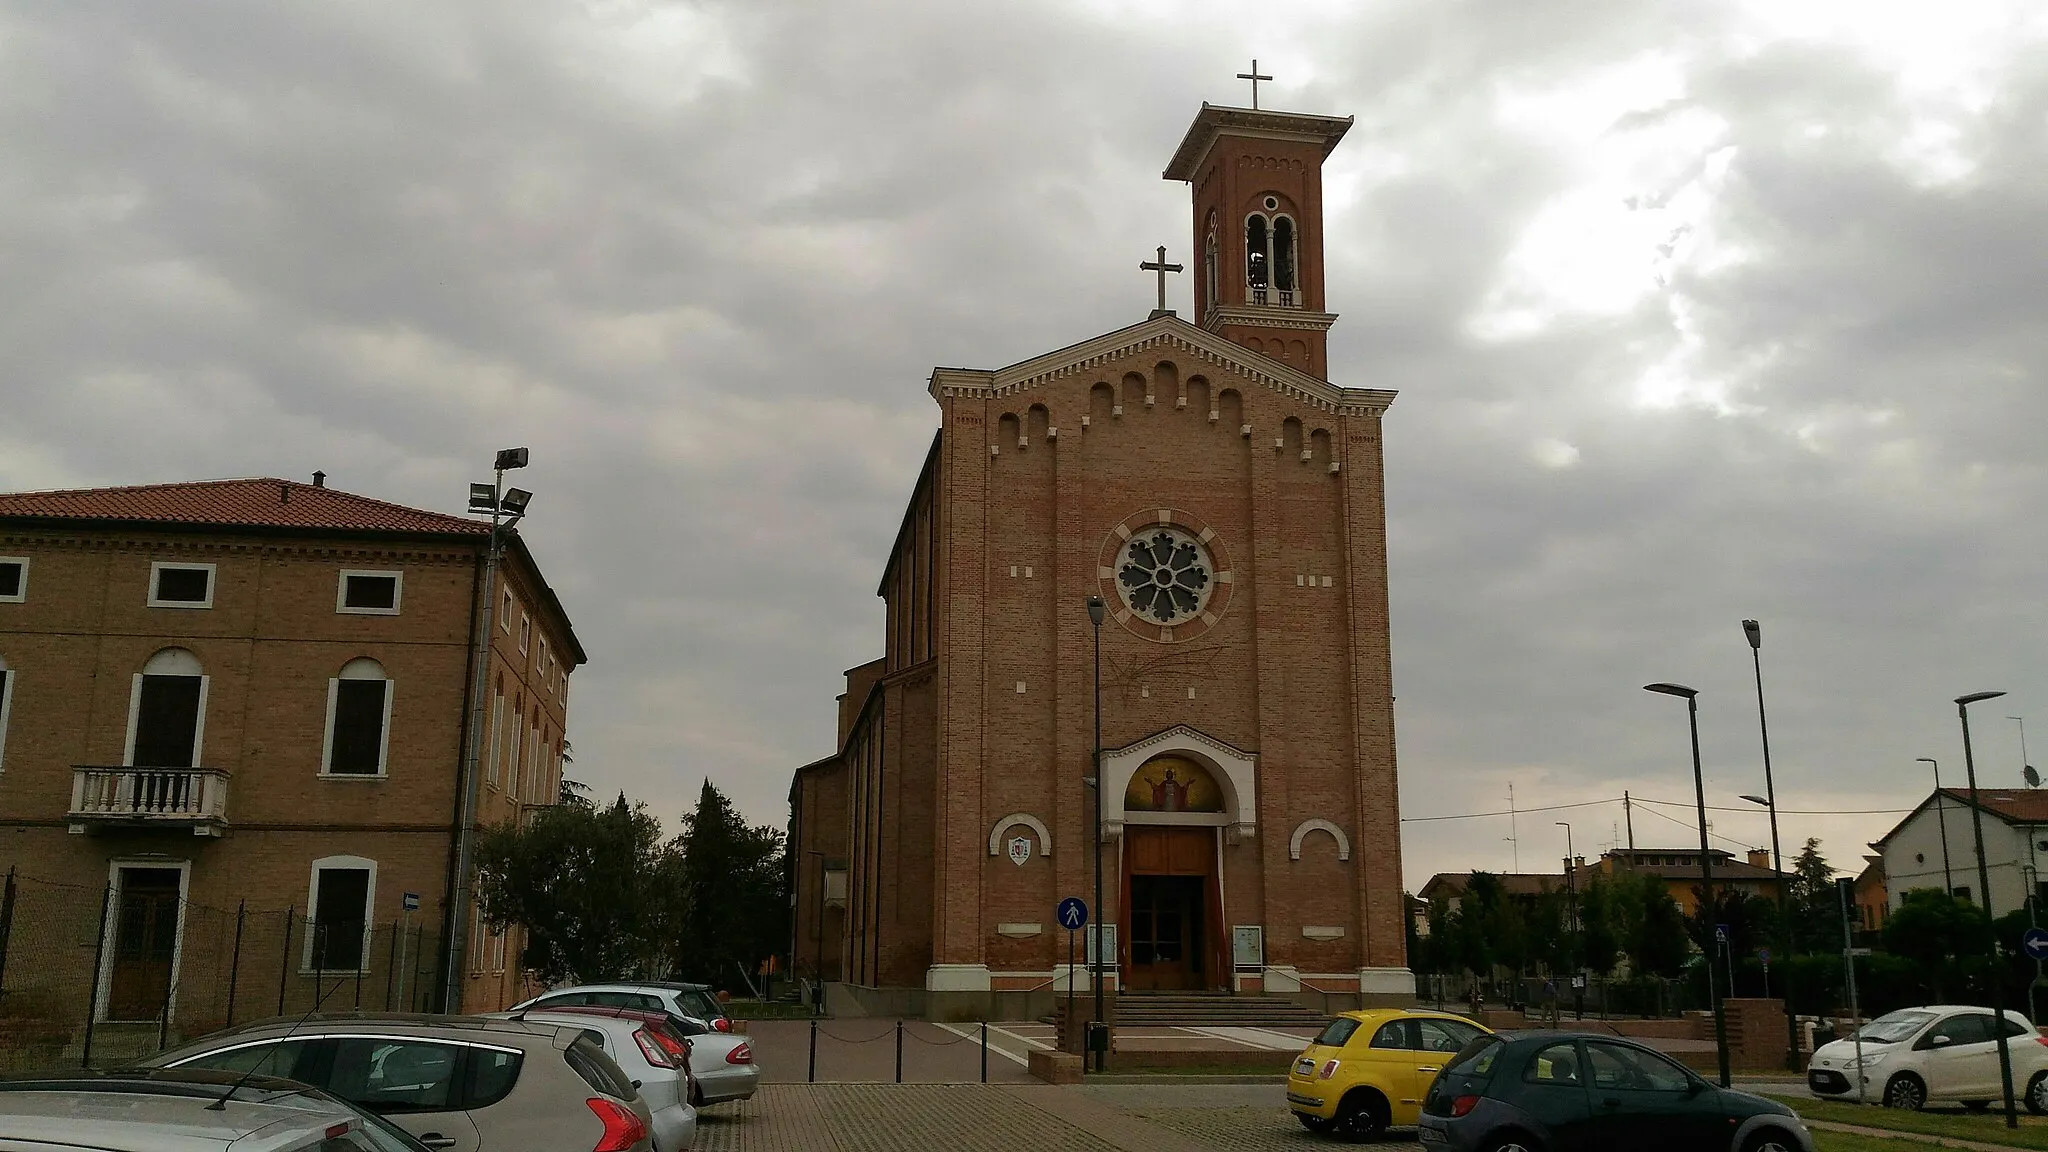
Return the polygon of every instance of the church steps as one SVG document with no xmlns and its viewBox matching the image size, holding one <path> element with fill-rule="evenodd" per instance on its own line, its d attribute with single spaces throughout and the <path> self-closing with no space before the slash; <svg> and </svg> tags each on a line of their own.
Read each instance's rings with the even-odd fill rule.
<svg viewBox="0 0 2048 1152">
<path fill-rule="evenodd" d="M 1111 1013 L 1119 1027 L 1223 1027 L 1320 1028 L 1329 1017 L 1285 998 L 1252 994 L 1204 993 L 1156 993 L 1126 992 L 1114 1000 Z"/>
</svg>

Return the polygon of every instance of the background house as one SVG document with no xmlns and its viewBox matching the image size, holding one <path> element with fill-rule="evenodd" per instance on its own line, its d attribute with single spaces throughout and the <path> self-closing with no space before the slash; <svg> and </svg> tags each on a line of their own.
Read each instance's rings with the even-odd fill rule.
<svg viewBox="0 0 2048 1152">
<path fill-rule="evenodd" d="M 1959 897 L 1981 902 L 1970 798 L 1966 789 L 1943 789 L 1931 793 L 1889 832 L 1870 846 L 1881 855 L 1888 908 L 1896 909 L 1907 891 L 1927 888 L 1944 889 Z M 2028 789 L 1979 790 L 1977 794 L 1983 816 L 1984 856 L 1990 883 L 1989 909 L 1995 917 L 2023 906 L 2029 895 L 2041 895 L 2039 865 L 2048 854 L 2048 791 Z"/>
<path fill-rule="evenodd" d="M 462 1007 L 497 1008 L 519 989 L 518 939 L 494 934 L 449 902 L 472 685 L 488 525 L 328 489 L 317 474 L 313 485 L 269 478 L 0 496 L 0 865 L 9 875 L 6 975 L 10 1004 L 37 1003 L 113 1026 L 139 1022 L 156 1039 L 293 1009 L 440 1005 L 451 919 L 472 931 Z M 477 820 L 503 822 L 557 796 L 570 671 L 585 660 L 565 613 L 515 532 L 495 580 Z"/>
</svg>

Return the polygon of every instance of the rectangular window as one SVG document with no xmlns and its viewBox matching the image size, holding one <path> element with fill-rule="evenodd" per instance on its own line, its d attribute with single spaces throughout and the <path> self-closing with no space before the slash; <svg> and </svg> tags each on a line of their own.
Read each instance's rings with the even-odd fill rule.
<svg viewBox="0 0 2048 1152">
<path fill-rule="evenodd" d="M 203 691 L 204 677 L 177 675 L 141 675 L 136 695 L 133 745 L 129 761 L 132 766 L 184 768 L 195 767 Z"/>
<path fill-rule="evenodd" d="M 512 620 L 515 610 L 515 603 L 512 593 L 508 590 L 503 592 L 499 621 L 500 630 L 510 633 L 512 626 Z"/>
<path fill-rule="evenodd" d="M 491 972 L 501 975 L 505 969 L 506 945 L 507 929 L 500 929 L 491 937 Z"/>
<path fill-rule="evenodd" d="M 211 564 L 193 564 L 154 562 L 152 566 L 148 607 L 159 607 L 207 609 L 212 607 L 215 566 Z"/>
<path fill-rule="evenodd" d="M 0 603 L 18 603 L 25 600 L 27 581 L 28 559 L 24 557 L 0 557 Z"/>
<path fill-rule="evenodd" d="M 531 618 L 522 612 L 519 630 L 518 649 L 522 654 L 528 652 L 531 638 Z"/>
<path fill-rule="evenodd" d="M 511 722 L 510 731 L 511 735 L 504 773 L 505 788 L 516 789 L 517 777 L 517 766 L 519 762 L 521 739 L 524 727 L 515 715 Z"/>
<path fill-rule="evenodd" d="M 321 971 L 354 971 L 362 967 L 371 873 L 367 868 L 321 868 L 316 872 L 311 931 L 311 968 Z"/>
<path fill-rule="evenodd" d="M 487 781 L 495 788 L 499 782 L 499 767 L 503 744 L 504 720 L 504 697 L 500 694 L 494 694 L 491 718 L 491 733 L 488 758 L 485 762 L 484 775 Z"/>
<path fill-rule="evenodd" d="M 382 775 L 385 769 L 386 731 L 390 698 L 390 681 L 382 679 L 337 679 L 331 681 L 330 724 L 326 773 L 336 775 Z"/>
<path fill-rule="evenodd" d="M 468 949 L 470 962 L 470 972 L 474 975 L 480 975 L 484 972 L 485 949 L 486 945 L 484 921 L 479 906 L 473 910 Z"/>
<path fill-rule="evenodd" d="M 394 571 L 343 570 L 340 574 L 336 611 L 340 613 L 355 614 L 399 615 L 402 587 L 402 573 Z"/>
</svg>

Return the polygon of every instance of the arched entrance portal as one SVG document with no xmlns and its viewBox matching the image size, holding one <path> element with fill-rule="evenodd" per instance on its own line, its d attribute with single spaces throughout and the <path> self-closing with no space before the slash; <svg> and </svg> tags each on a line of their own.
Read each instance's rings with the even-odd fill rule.
<svg viewBox="0 0 2048 1152">
<path fill-rule="evenodd" d="M 1123 901 L 1124 968 L 1131 991 L 1226 988 L 1228 972 L 1224 962 L 1221 893 L 1218 870 L 1221 827 L 1226 819 L 1224 791 L 1205 765 L 1187 756 L 1167 752 L 1150 758 L 1133 773 L 1124 791 Z"/>
</svg>

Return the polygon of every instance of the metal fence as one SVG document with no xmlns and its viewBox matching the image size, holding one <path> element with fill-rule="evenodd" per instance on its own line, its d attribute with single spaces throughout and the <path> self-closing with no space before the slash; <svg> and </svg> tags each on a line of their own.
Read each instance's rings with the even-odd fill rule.
<svg viewBox="0 0 2048 1152">
<path fill-rule="evenodd" d="M 1488 1008 L 1519 1008 L 1531 1014 L 1585 1015 L 1601 1018 L 1620 1017 L 1665 1018 L 1710 1008 L 1698 982 L 1681 978 L 1644 977 L 1618 978 L 1590 976 L 1581 987 L 1574 987 L 1569 976 L 1506 976 L 1475 981 L 1470 975 L 1417 973 L 1417 999 L 1442 1009 L 1469 1010 L 1475 988 Z"/>
<path fill-rule="evenodd" d="M 384 924 L 310 923 L 300 907 L 268 908 L 246 899 L 227 909 L 191 903 L 168 893 L 159 901 L 116 899 L 112 889 L 32 878 L 9 871 L 0 894 L 0 1069 L 120 1065 L 238 1022 L 320 1010 L 427 1010 L 436 1000 L 441 941 L 436 925 L 417 918 Z"/>
</svg>

